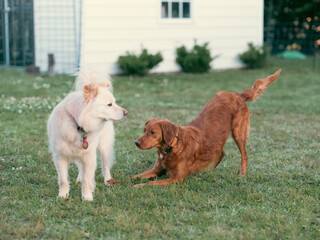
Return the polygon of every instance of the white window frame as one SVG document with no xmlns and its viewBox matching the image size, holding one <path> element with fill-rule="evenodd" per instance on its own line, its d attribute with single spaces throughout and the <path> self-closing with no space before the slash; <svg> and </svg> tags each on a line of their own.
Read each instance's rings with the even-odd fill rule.
<svg viewBox="0 0 320 240">
<path fill-rule="evenodd" d="M 175 23 L 179 22 L 184 23 L 192 23 L 193 21 L 193 1 L 191 0 L 160 0 L 159 3 L 159 22 L 162 23 Z M 172 2 L 178 2 L 179 4 L 179 17 L 177 18 L 172 18 Z M 183 18 L 183 3 L 186 2 L 190 4 L 190 17 L 188 18 Z M 168 2 L 168 18 L 162 18 L 162 3 L 164 2 Z"/>
</svg>

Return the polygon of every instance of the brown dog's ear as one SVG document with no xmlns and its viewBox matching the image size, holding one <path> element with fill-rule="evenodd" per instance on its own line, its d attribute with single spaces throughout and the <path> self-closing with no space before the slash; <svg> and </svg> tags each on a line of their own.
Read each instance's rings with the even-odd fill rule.
<svg viewBox="0 0 320 240">
<path fill-rule="evenodd" d="M 83 94 L 85 102 L 89 102 L 89 100 L 97 96 L 98 92 L 98 87 L 93 84 L 87 84 L 89 85 L 85 85 L 83 90 Z"/>
<path fill-rule="evenodd" d="M 162 131 L 163 138 L 164 142 L 168 145 L 172 143 L 174 139 L 176 133 L 177 127 L 176 125 L 175 125 L 171 122 L 167 120 L 162 120 L 160 124 Z"/>
</svg>

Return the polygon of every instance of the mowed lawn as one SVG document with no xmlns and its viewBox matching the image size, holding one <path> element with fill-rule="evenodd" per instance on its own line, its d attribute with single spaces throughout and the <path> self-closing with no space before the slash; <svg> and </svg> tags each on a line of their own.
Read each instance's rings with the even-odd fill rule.
<svg viewBox="0 0 320 240">
<path fill-rule="evenodd" d="M 114 77 L 114 94 L 119 105 L 127 109 L 130 113 L 125 121 L 115 123 L 116 133 L 115 155 L 116 159 L 112 172 L 119 185 L 110 187 L 104 185 L 101 170 L 96 171 L 96 188 L 93 202 L 82 202 L 81 197 L 81 186 L 75 183 L 77 172 L 76 165 L 71 165 L 69 172 L 71 188 L 69 200 L 58 199 L 57 174 L 49 152 L 46 133 L 46 121 L 52 109 L 73 87 L 74 77 L 58 75 L 54 77 L 43 76 L 37 77 L 30 76 L 19 70 L 0 69 L 0 195 L 0 239 L 86 239 L 293 239 L 319 239 L 320 235 L 320 66 L 313 67 L 311 58 L 306 61 L 294 61 L 271 59 L 268 66 L 261 70 L 238 70 L 216 71 L 206 74 L 186 74 L 152 75 L 145 77 Z M 134 142 L 142 133 L 145 121 L 150 118 L 167 118 L 177 124 L 184 125 L 193 120 L 215 93 L 221 90 L 239 92 L 250 87 L 256 79 L 265 77 L 275 72 L 279 67 L 283 70 L 278 80 L 268 88 L 265 94 L 254 103 L 248 103 L 251 113 L 251 132 L 247 147 L 249 161 L 246 176 L 239 179 L 240 154 L 233 140 L 229 139 L 224 148 L 226 155 L 217 169 L 189 176 L 184 183 L 163 187 L 146 187 L 134 189 L 129 177 L 153 167 L 156 158 L 155 149 L 143 151 L 136 149 Z"/>
</svg>

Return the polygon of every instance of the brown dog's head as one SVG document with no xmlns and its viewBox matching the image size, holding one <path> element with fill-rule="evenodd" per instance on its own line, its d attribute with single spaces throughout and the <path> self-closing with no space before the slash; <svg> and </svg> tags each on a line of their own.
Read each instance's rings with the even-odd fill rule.
<svg viewBox="0 0 320 240">
<path fill-rule="evenodd" d="M 160 147 L 165 145 L 169 145 L 173 140 L 175 136 L 178 127 L 171 122 L 167 120 L 163 120 L 151 119 L 146 122 L 144 129 L 144 134 L 140 138 L 135 141 L 136 146 L 141 149 L 150 149 L 156 147 Z"/>
</svg>

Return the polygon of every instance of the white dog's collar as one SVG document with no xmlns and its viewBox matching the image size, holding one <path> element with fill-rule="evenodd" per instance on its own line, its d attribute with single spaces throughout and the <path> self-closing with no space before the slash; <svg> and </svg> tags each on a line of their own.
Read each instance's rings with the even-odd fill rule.
<svg viewBox="0 0 320 240">
<path fill-rule="evenodd" d="M 78 125 L 77 128 L 77 130 L 81 133 L 82 139 L 82 145 L 83 149 L 84 149 L 86 150 L 89 146 L 89 144 L 87 140 L 87 136 L 85 135 L 87 135 L 84 129 Z"/>
<path fill-rule="evenodd" d="M 83 127 L 79 126 L 75 118 L 73 117 L 72 117 L 77 128 L 77 131 L 81 133 L 82 141 L 82 147 L 85 151 L 89 146 L 89 144 L 87 140 L 87 134 L 88 134 L 84 129 Z"/>
</svg>

